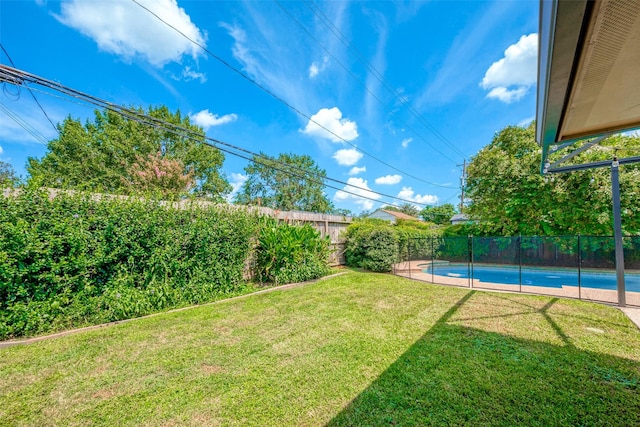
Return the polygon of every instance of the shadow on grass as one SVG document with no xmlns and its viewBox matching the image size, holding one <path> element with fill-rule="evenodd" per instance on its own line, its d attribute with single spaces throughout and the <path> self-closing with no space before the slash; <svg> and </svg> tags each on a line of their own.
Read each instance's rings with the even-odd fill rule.
<svg viewBox="0 0 640 427">
<path fill-rule="evenodd" d="M 608 355 L 578 350 L 547 311 L 558 299 L 552 299 L 538 311 L 561 340 L 562 345 L 519 339 L 501 334 L 448 323 L 451 317 L 474 295 L 472 290 L 439 319 L 437 323 L 365 390 L 327 424 L 328 426 L 403 425 L 538 425 L 623 426 L 640 425 L 640 363 Z"/>
</svg>

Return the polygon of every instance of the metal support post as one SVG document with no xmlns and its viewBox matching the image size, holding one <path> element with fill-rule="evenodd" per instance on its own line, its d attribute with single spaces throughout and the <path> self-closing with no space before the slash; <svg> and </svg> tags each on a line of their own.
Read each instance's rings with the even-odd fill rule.
<svg viewBox="0 0 640 427">
<path fill-rule="evenodd" d="M 473 244 L 474 238 L 473 236 L 469 236 L 469 249 L 470 253 L 469 254 L 470 264 L 469 285 L 470 288 L 473 288 L 474 272 L 474 246 Z"/>
<path fill-rule="evenodd" d="M 613 218 L 615 249 L 615 258 L 617 283 L 618 303 L 620 307 L 626 307 L 626 302 L 624 268 L 624 258 L 621 219 L 620 199 L 619 176 L 619 163 L 617 157 L 614 157 L 611 167 L 612 197 L 613 205 Z"/>
<path fill-rule="evenodd" d="M 435 264 L 434 266 L 435 258 L 435 237 L 432 236 L 431 239 L 431 265 L 432 281 L 430 282 L 434 283 L 434 272 Z"/>
<path fill-rule="evenodd" d="M 577 243 L 578 265 L 578 296 L 580 300 L 581 298 L 581 270 L 582 258 L 581 243 L 580 234 L 578 234 L 577 237 Z"/>
<path fill-rule="evenodd" d="M 519 292 L 522 292 L 522 235 L 520 234 L 517 239 L 518 245 L 518 255 L 519 275 Z"/>
<path fill-rule="evenodd" d="M 413 239 L 409 238 L 407 240 L 407 263 L 409 271 L 409 278 L 412 278 L 412 267 L 411 263 L 412 259 L 411 244 L 412 240 Z"/>
</svg>

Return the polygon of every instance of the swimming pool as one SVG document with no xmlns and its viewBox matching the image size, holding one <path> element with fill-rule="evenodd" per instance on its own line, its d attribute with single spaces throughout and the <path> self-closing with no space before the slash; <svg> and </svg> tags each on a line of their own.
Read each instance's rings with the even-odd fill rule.
<svg viewBox="0 0 640 427">
<path fill-rule="evenodd" d="M 451 264 L 436 264 L 425 269 L 425 273 L 458 278 L 468 278 L 471 272 L 474 279 L 485 282 L 519 285 L 521 276 L 523 285 L 561 288 L 563 286 L 578 286 L 578 269 L 570 270 L 528 267 L 523 267 L 521 273 L 518 266 L 479 265 L 474 263 L 472 270 L 468 264 L 449 263 Z M 596 272 L 589 270 L 583 270 L 580 274 L 580 287 L 613 290 L 617 289 L 617 284 L 615 272 Z M 640 274 L 625 273 L 625 285 L 626 291 L 640 292 Z"/>
</svg>

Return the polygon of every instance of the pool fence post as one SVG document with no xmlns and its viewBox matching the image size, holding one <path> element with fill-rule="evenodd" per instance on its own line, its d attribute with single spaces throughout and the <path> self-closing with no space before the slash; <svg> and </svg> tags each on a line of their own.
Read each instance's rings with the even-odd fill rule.
<svg viewBox="0 0 640 427">
<path fill-rule="evenodd" d="M 434 244 L 435 238 L 435 236 L 431 236 L 431 265 L 432 279 L 432 283 L 434 283 L 434 273 L 435 251 L 435 247 L 434 249 L 435 243 Z"/>
<path fill-rule="evenodd" d="M 474 271 L 474 253 L 473 236 L 468 236 L 468 240 L 469 260 L 470 262 L 468 270 L 469 283 L 469 287 L 473 289 Z M 470 275 L 469 272 L 469 267 L 470 269 Z"/>
<path fill-rule="evenodd" d="M 411 244 L 411 237 L 407 238 L 407 243 L 406 262 L 407 267 L 408 265 L 409 275 L 410 280 L 412 278 L 411 269 L 412 271 L 411 264 L 411 252 L 410 248 Z M 399 257 L 401 256 L 399 252 Z"/>
<path fill-rule="evenodd" d="M 522 234 L 520 234 L 517 239 L 518 245 L 518 253 L 519 273 L 519 292 L 522 292 Z"/>
<path fill-rule="evenodd" d="M 614 156 L 611 166 L 612 198 L 613 206 L 613 222 L 615 246 L 615 259 L 617 283 L 618 303 L 619 307 L 626 307 L 626 302 L 624 268 L 624 254 L 621 222 L 620 199 L 619 176 L 619 163 L 617 157 Z"/>
<path fill-rule="evenodd" d="M 581 248 L 581 237 L 579 233 L 578 232 L 577 238 L 577 242 L 578 264 L 578 287 L 579 299 L 581 299 L 581 268 L 582 260 L 581 253 L 582 255 Z"/>
</svg>

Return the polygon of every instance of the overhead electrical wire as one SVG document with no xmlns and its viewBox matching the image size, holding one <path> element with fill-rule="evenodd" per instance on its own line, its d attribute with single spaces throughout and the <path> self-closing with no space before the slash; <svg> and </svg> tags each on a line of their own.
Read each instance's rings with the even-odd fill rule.
<svg viewBox="0 0 640 427">
<path fill-rule="evenodd" d="M 58 130 L 54 123 L 38 100 L 35 95 L 27 85 L 25 85 L 25 86 L 42 112 L 51 125 L 54 129 L 57 134 Z M 16 67 L 13 61 L 2 43 L 0 43 L 0 47 L 13 67 L 16 68 Z"/>
<path fill-rule="evenodd" d="M 315 120 L 310 116 L 288 102 L 284 99 L 232 65 L 228 62 L 208 49 L 205 46 L 189 37 L 183 32 L 163 19 L 154 12 L 136 0 L 130 0 L 152 15 L 157 19 L 175 31 L 187 40 L 198 47 L 225 66 L 266 93 L 302 117 L 308 120 L 345 143 L 351 146 L 358 151 L 384 165 L 408 177 L 432 186 L 446 188 L 451 188 L 451 187 L 427 181 L 421 178 L 406 172 L 380 159 L 366 151 L 334 132 Z"/>
<path fill-rule="evenodd" d="M 182 137 L 186 137 L 206 144 L 228 154 L 259 164 L 295 177 L 346 193 L 352 195 L 374 201 L 380 202 L 379 200 L 369 197 L 327 184 L 321 180 L 326 180 L 342 184 L 348 187 L 365 191 L 385 197 L 408 203 L 417 204 L 427 206 L 427 204 L 417 203 L 413 201 L 362 188 L 327 176 L 317 175 L 318 179 L 307 176 L 308 172 L 294 165 L 291 165 L 274 158 L 244 149 L 214 138 L 208 137 L 186 128 L 162 121 L 163 125 L 157 126 L 156 120 L 150 121 L 139 120 L 142 116 L 145 119 L 156 119 L 151 116 L 140 114 L 132 115 L 120 113 L 125 117 L 129 119 Z M 239 151 L 252 155 L 254 157 L 250 157 L 234 152 L 227 148 L 220 147 L 220 145 L 231 147 Z M 273 163 L 277 163 L 290 170 L 287 170 L 273 166 Z M 299 170 L 302 174 L 294 173 L 289 169 Z M 167 128 L 164 124 L 170 125 L 173 129 Z M 180 131 L 188 133 L 186 135 L 180 133 Z M 257 157 L 262 160 L 256 160 Z M 213 143 L 206 142 L 213 141 Z"/>
<path fill-rule="evenodd" d="M 8 107 L 4 103 L 0 102 L 0 111 L 1 111 L 15 122 L 27 132 L 33 136 L 38 142 L 46 146 L 47 144 L 46 138 L 34 127 L 24 120 L 19 117 L 19 115 L 14 112 Z"/>
<path fill-rule="evenodd" d="M 11 93 L 8 88 L 8 85 L 4 84 L 2 86 L 2 90 L 5 97 L 12 101 L 17 101 L 19 100 L 21 95 L 20 91 L 20 87 L 16 88 L 16 93 Z"/>
<path fill-rule="evenodd" d="M 386 103 L 380 99 L 368 86 L 345 65 L 314 36 L 291 12 L 284 7 L 280 1 L 274 0 L 275 2 L 283 11 L 295 23 L 317 44 L 338 64 L 355 80 L 360 83 L 367 92 L 384 107 Z M 445 158 L 454 163 L 456 163 L 456 161 L 441 151 L 435 146 L 429 142 L 426 138 L 419 133 L 403 119 L 396 115 L 397 119 L 408 129 L 412 132 L 421 140 L 426 144 Z M 389 115 L 395 115 L 392 111 Z"/>
<path fill-rule="evenodd" d="M 397 91 L 393 87 L 375 67 L 369 63 L 359 51 L 339 29 L 333 23 L 312 0 L 303 2 L 319 19 L 348 49 L 352 51 L 357 60 L 368 69 L 377 80 L 397 99 L 408 108 L 411 113 L 428 129 L 440 140 L 452 150 L 464 158 L 469 157 L 459 149 L 444 136 L 415 109 L 408 101 L 408 100 Z"/>
<path fill-rule="evenodd" d="M 300 168 L 262 154 L 251 151 L 235 145 L 196 132 L 192 130 L 145 114 L 133 109 L 118 105 L 60 84 L 29 73 L 0 65 L 0 80 L 15 84 L 24 84 L 28 81 L 59 92 L 92 105 L 107 109 L 121 115 L 126 118 L 182 137 L 186 137 L 201 142 L 234 156 L 257 163 L 296 177 L 308 180 L 333 189 L 358 197 L 382 203 L 380 200 L 347 190 L 346 187 L 365 191 L 383 197 L 417 205 L 428 206 L 432 205 L 398 197 L 359 187 L 340 180 L 320 175 L 316 175 L 319 179 L 307 176 L 308 172 Z M 323 179 L 345 185 L 345 189 L 326 184 Z M 289 169 L 287 170 L 273 166 L 273 162 Z M 254 158 L 235 152 L 237 151 L 254 156 Z M 303 175 L 291 171 L 291 168 L 300 171 Z M 388 205 L 397 206 L 387 202 Z M 42 91 L 46 94 L 50 93 Z"/>
</svg>

